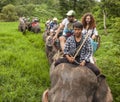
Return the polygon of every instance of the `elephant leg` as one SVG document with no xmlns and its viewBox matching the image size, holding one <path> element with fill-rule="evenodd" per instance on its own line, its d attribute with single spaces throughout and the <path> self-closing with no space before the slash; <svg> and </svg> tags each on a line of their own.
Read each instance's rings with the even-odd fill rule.
<svg viewBox="0 0 120 102">
<path fill-rule="evenodd" d="M 23 30 L 21 24 L 19 27 L 20 32 L 24 31 Z"/>
<path fill-rule="evenodd" d="M 24 25 L 22 29 L 23 34 L 26 34 L 26 26 Z"/>
<path fill-rule="evenodd" d="M 35 32 L 33 33 L 39 33 L 40 31 L 40 30 L 39 26 L 35 26 L 35 30 L 34 28 Z"/>
<path fill-rule="evenodd" d="M 35 28 L 33 27 L 32 26 L 31 31 L 34 33 Z"/>
</svg>

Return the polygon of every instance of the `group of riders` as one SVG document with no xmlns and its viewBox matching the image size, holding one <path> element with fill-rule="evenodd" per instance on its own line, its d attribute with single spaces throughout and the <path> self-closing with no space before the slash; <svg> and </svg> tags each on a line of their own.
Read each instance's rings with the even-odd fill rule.
<svg viewBox="0 0 120 102">
<path fill-rule="evenodd" d="M 23 32 L 23 34 L 27 31 L 25 30 L 31 31 L 35 33 L 39 33 L 41 29 L 40 28 L 39 19 L 36 17 L 32 18 L 32 19 L 31 21 L 29 17 L 25 18 L 27 17 L 20 17 L 19 20 L 19 26 L 18 27 L 19 31 Z"/>
<path fill-rule="evenodd" d="M 83 15 L 81 22 L 76 19 L 75 16 L 75 11 L 73 10 L 71 10 L 66 13 L 67 18 L 66 16 L 65 20 L 64 18 L 60 24 L 58 24 L 58 20 L 55 16 L 51 21 L 51 19 L 47 21 L 46 21 L 45 25 L 46 27 L 45 32 L 47 33 L 48 37 L 52 37 L 52 39 L 51 43 L 55 46 L 56 46 L 57 50 L 62 53 L 63 57 L 56 60 L 54 64 L 56 66 L 61 63 L 71 63 L 75 65 L 86 66 L 93 71 L 96 75 L 96 76 L 100 75 L 100 71 L 98 67 L 95 65 L 95 61 L 93 55 L 95 53 L 99 46 L 100 40 L 100 36 L 99 38 L 98 32 L 96 28 L 96 25 L 95 20 L 92 14 L 91 13 L 87 13 Z M 60 45 L 59 47 L 56 45 Z"/>
</svg>

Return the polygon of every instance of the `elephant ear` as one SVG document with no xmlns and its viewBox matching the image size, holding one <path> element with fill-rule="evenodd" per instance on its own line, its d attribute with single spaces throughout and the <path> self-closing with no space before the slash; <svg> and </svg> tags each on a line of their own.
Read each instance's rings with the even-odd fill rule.
<svg viewBox="0 0 120 102">
<path fill-rule="evenodd" d="M 91 102 L 112 102 L 113 100 L 112 96 L 111 91 L 105 79 L 106 77 L 102 74 L 98 76 L 97 75 L 98 85 L 98 86 L 93 98 L 93 101 Z"/>
<path fill-rule="evenodd" d="M 107 77 L 105 75 L 101 74 L 97 76 L 98 83 L 100 83 Z"/>
</svg>

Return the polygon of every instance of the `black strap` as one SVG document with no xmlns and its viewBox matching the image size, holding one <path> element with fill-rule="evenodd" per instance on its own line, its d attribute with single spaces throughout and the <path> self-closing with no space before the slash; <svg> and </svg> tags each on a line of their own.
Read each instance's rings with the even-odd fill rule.
<svg viewBox="0 0 120 102">
<path fill-rule="evenodd" d="M 96 28 L 93 28 L 92 30 L 91 39 L 93 35 L 94 33 L 94 29 Z"/>
<path fill-rule="evenodd" d="M 94 29 L 96 28 L 93 28 L 92 31 L 92 33 L 90 37 L 92 38 L 92 37 L 94 33 Z M 88 33 L 89 28 L 88 28 L 86 33 Z"/>
</svg>

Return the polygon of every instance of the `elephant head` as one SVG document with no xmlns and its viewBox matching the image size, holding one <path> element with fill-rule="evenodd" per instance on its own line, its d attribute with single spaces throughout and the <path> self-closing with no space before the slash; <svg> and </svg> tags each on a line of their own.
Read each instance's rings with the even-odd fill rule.
<svg viewBox="0 0 120 102">
<path fill-rule="evenodd" d="M 72 64 L 62 63 L 55 67 L 54 68 L 54 64 L 51 65 L 50 75 L 51 81 L 51 86 L 49 90 L 47 90 L 48 97 L 45 98 L 49 99 L 45 102 L 50 102 L 112 102 L 112 95 L 108 86 L 106 82 L 104 77 L 102 76 L 96 77 L 96 75 L 90 70 L 86 67 L 82 67 L 73 65 Z M 42 101 L 44 102 L 46 101 Z"/>
<path fill-rule="evenodd" d="M 21 31 L 24 35 L 26 32 L 26 25 L 23 21 L 23 23 L 20 23 L 18 27 L 18 30 Z"/>
</svg>

